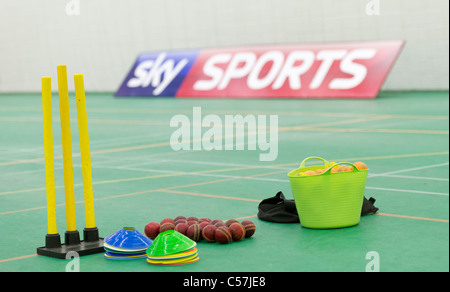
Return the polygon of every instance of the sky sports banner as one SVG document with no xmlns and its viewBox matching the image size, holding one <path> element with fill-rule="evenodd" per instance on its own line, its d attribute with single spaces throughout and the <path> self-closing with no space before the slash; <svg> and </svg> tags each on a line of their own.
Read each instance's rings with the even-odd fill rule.
<svg viewBox="0 0 450 292">
<path fill-rule="evenodd" d="M 196 98 L 362 98 L 375 98 L 404 45 L 404 41 L 379 41 L 375 42 L 354 42 L 265 46 L 231 47 L 216 49 L 210 49 L 154 52 L 140 54 L 115 96 L 126 96 Z"/>
</svg>

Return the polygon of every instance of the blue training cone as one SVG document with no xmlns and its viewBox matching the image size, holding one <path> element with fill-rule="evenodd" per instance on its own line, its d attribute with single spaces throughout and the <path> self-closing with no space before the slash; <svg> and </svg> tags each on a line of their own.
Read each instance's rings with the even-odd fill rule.
<svg viewBox="0 0 450 292">
<path fill-rule="evenodd" d="M 104 246 L 105 252 L 104 257 L 108 259 L 117 260 L 129 260 L 142 258 L 146 258 L 146 251 L 151 244 L 152 244 L 152 240 L 147 237 L 136 229 L 132 227 L 125 227 L 112 234 L 104 239 Z"/>
</svg>

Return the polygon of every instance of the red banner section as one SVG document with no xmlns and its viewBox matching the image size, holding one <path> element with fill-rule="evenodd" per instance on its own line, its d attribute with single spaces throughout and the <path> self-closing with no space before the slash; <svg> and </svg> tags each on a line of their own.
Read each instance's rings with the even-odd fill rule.
<svg viewBox="0 0 450 292">
<path fill-rule="evenodd" d="M 176 97 L 189 97 L 278 98 L 375 98 L 404 45 L 404 41 L 384 41 L 382 42 L 361 42 L 343 43 L 255 47 L 202 50 L 193 66 L 178 90 Z"/>
</svg>

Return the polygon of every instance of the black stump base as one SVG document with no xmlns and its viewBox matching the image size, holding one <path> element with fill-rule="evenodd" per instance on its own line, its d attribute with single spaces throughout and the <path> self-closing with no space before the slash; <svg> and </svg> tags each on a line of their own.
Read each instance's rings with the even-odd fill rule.
<svg viewBox="0 0 450 292">
<path fill-rule="evenodd" d="M 45 240 L 45 246 L 37 248 L 37 254 L 60 259 L 66 259 L 67 254 L 72 251 L 76 252 L 80 256 L 81 256 L 104 252 L 104 242 L 103 238 L 100 238 L 98 234 L 98 230 L 95 226 L 95 228 L 84 228 L 83 232 L 84 240 L 80 240 L 79 231 L 65 231 L 65 243 L 61 244 L 60 234 L 47 234 Z"/>
</svg>

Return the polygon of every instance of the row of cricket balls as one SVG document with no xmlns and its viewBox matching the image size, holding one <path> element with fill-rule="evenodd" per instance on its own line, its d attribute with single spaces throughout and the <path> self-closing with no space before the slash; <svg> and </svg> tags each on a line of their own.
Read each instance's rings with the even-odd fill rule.
<svg viewBox="0 0 450 292">
<path fill-rule="evenodd" d="M 240 241 L 251 236 L 255 233 L 256 227 L 252 221 L 248 220 L 239 221 L 235 219 L 231 219 L 224 221 L 218 219 L 212 220 L 209 218 L 203 218 L 179 216 L 173 219 L 171 218 L 166 218 L 159 222 L 153 221 L 148 223 L 145 227 L 145 233 L 148 238 L 155 239 L 159 233 L 169 230 L 174 230 L 186 236 L 192 240 L 197 242 L 203 239 L 204 240 L 211 243 L 218 242 L 222 244 L 226 244 L 232 241 Z"/>
</svg>

